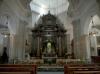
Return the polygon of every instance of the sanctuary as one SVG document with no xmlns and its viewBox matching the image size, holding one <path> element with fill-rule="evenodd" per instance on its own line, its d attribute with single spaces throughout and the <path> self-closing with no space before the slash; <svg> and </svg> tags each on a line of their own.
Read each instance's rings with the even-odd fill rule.
<svg viewBox="0 0 100 74">
<path fill-rule="evenodd" d="M 60 21 L 56 16 L 51 14 L 49 10 L 48 14 L 44 15 L 41 17 L 40 18 L 35 26 L 32 31 L 32 45 L 31 54 L 34 54 L 30 56 L 33 57 L 37 57 L 45 60 L 45 62 L 48 60 L 53 60 L 51 61 L 56 63 L 56 58 L 65 58 L 65 54 L 67 53 L 67 48 L 66 43 L 67 45 L 66 36 L 66 31 L 67 31 L 64 27 L 62 23 Z"/>
</svg>

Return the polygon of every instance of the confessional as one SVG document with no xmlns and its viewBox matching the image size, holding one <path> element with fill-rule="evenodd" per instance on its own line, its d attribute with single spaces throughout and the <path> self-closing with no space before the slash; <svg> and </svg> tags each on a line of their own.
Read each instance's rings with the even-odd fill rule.
<svg viewBox="0 0 100 74">
<path fill-rule="evenodd" d="M 40 18 L 35 26 L 32 30 L 32 48 L 31 53 L 33 53 L 33 55 L 31 56 L 40 58 L 44 59 L 44 62 L 48 62 L 50 63 L 51 61 L 56 62 L 55 58 L 56 59 L 57 58 L 64 57 L 64 56 L 67 51 L 67 45 L 66 34 L 66 30 L 63 25 L 56 16 L 52 15 L 49 11 L 47 15 L 44 15 L 41 17 Z"/>
</svg>

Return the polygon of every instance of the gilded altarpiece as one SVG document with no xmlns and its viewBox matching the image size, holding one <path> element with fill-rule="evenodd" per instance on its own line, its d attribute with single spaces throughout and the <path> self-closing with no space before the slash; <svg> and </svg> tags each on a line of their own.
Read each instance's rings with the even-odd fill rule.
<svg viewBox="0 0 100 74">
<path fill-rule="evenodd" d="M 38 21 L 36 25 L 35 23 L 35 26 L 32 30 L 32 39 L 33 37 L 32 42 L 32 47 L 31 54 L 32 54 L 31 56 L 33 57 L 44 58 L 44 59 L 52 57 L 53 58 L 64 58 L 66 53 L 67 53 L 67 45 L 66 41 L 67 43 L 66 39 L 67 41 L 66 36 L 67 38 L 66 34 L 66 30 L 63 25 L 58 19 L 57 17 L 51 14 L 50 15 L 50 11 L 47 15 L 42 15 L 44 16 L 40 17 L 39 21 Z M 53 61 L 55 61 L 54 59 Z"/>
</svg>

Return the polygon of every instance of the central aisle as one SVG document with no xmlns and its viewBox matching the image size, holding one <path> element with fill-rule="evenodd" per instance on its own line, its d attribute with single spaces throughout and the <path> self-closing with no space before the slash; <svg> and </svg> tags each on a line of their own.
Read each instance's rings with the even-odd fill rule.
<svg viewBox="0 0 100 74">
<path fill-rule="evenodd" d="M 39 68 L 38 66 L 38 70 L 37 74 L 64 74 L 64 67 L 56 66 L 40 66 Z"/>
<path fill-rule="evenodd" d="M 37 74 L 64 74 L 64 72 L 53 72 L 49 71 L 51 72 L 37 72 Z"/>
</svg>

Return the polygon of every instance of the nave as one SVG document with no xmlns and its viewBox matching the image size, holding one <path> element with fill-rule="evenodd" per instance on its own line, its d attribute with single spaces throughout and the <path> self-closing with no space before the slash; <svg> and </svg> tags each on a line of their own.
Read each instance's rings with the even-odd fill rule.
<svg viewBox="0 0 100 74">
<path fill-rule="evenodd" d="M 100 63 L 100 0 L 0 0 L 0 74 L 46 74 L 50 73 L 61 74 L 100 74 L 100 67 L 99 69 Z"/>
</svg>

